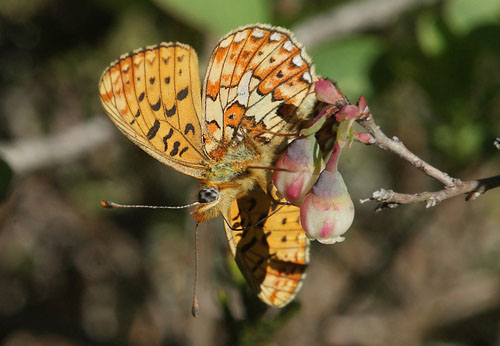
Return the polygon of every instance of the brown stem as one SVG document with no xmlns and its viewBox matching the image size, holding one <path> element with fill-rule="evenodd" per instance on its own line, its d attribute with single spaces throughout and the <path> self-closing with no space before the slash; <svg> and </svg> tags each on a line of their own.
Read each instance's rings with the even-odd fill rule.
<svg viewBox="0 0 500 346">
<path fill-rule="evenodd" d="M 487 178 L 462 182 L 461 180 L 451 177 L 446 173 L 429 164 L 407 149 L 403 143 L 396 137 L 390 138 L 386 136 L 375 122 L 371 113 L 367 108 L 364 116 L 359 119 L 358 123 L 367 130 L 374 140 L 368 144 L 373 144 L 384 150 L 388 150 L 398 155 L 431 177 L 441 182 L 445 187 L 444 189 L 432 192 L 424 192 L 412 194 L 405 194 L 383 189 L 373 192 L 372 197 L 367 199 L 361 200 L 361 203 L 373 200 L 382 203 L 376 208 L 376 212 L 386 208 L 394 208 L 401 204 L 405 204 L 421 202 L 425 202 L 427 208 L 432 207 L 436 205 L 443 200 L 463 194 L 467 194 L 466 201 L 473 200 L 490 189 L 500 186 L 500 175 L 494 176 Z"/>
</svg>

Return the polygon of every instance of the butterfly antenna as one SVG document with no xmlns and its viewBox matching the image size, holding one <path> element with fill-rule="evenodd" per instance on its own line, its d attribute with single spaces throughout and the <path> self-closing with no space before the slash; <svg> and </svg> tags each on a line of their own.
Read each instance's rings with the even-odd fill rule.
<svg viewBox="0 0 500 346">
<path fill-rule="evenodd" d="M 199 308 L 197 296 L 197 292 L 198 272 L 198 264 L 199 260 L 198 249 L 198 232 L 199 234 L 198 227 L 199 223 L 196 223 L 195 230 L 195 262 L 194 281 L 193 292 L 192 313 L 193 317 L 197 318 L 198 314 Z"/>
<path fill-rule="evenodd" d="M 163 206 L 141 205 L 128 205 L 120 204 L 113 202 L 102 200 L 101 202 L 101 206 L 105 208 L 111 208 L 109 209 L 120 208 L 136 208 L 157 209 L 182 209 L 191 207 L 196 205 L 200 203 L 201 202 L 196 201 L 192 203 L 186 205 L 178 206 Z"/>
<path fill-rule="evenodd" d="M 274 167 L 264 166 L 247 166 L 247 168 L 252 169 L 260 169 L 267 170 L 278 171 L 291 172 L 291 171 L 287 169 Z"/>
</svg>

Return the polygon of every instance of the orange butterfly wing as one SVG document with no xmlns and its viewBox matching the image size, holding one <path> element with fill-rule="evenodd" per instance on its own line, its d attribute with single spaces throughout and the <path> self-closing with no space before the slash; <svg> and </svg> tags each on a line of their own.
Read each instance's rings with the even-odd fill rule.
<svg viewBox="0 0 500 346">
<path fill-rule="evenodd" d="M 179 43 L 163 43 L 158 45 L 137 50 L 130 54 L 123 55 L 103 72 L 99 85 L 99 90 L 101 101 L 108 115 L 122 133 L 149 154 L 161 162 L 183 173 L 199 178 L 204 176 L 207 158 L 203 149 L 201 115 L 201 90 L 196 52 L 190 47 Z"/>
<path fill-rule="evenodd" d="M 224 37 L 214 49 L 207 69 L 203 99 L 206 128 L 205 142 L 208 154 L 222 143 L 234 143 L 242 140 L 246 137 L 261 143 L 269 143 L 264 146 L 271 156 L 277 156 L 283 140 L 276 137 L 275 133 L 288 133 L 298 128 L 310 113 L 315 98 L 313 91 L 315 76 L 310 58 L 288 30 L 264 25 L 258 24 L 237 29 Z M 309 259 L 309 241 L 299 223 L 299 207 L 278 205 L 262 190 L 255 188 L 251 193 L 234 201 L 224 216 L 231 226 L 225 225 L 228 242 L 237 264 L 247 280 L 262 300 L 270 306 L 281 307 L 289 303 L 300 289 Z"/>
<path fill-rule="evenodd" d="M 251 286 L 255 290 L 262 301 L 271 306 L 282 307 L 292 301 L 299 290 L 305 277 L 305 271 L 309 261 L 309 241 L 301 227 L 299 221 L 300 215 L 298 207 L 289 205 L 279 205 L 258 187 L 249 194 L 233 202 L 228 212 L 224 217 L 231 227 L 225 224 L 226 233 L 231 251 L 241 271 Z"/>
<path fill-rule="evenodd" d="M 310 113 L 304 109 L 312 105 L 314 74 L 310 59 L 288 30 L 261 24 L 238 28 L 221 39 L 213 52 L 207 68 L 203 98 L 203 103 L 207 133 L 207 152 L 211 151 L 220 143 L 228 143 L 243 140 L 242 131 L 256 141 L 267 142 L 275 137 L 271 132 L 288 132 L 300 124 L 302 115 Z"/>
<path fill-rule="evenodd" d="M 219 147 L 248 138 L 261 143 L 271 142 L 276 133 L 286 133 L 297 128 L 308 115 L 314 99 L 313 86 L 315 75 L 309 57 L 287 30 L 258 24 L 237 29 L 225 36 L 215 48 L 207 69 L 202 103 L 196 53 L 191 47 L 178 43 L 164 43 L 124 55 L 103 72 L 99 86 L 101 100 L 108 115 L 122 133 L 153 157 L 181 172 L 205 180 L 211 151 Z M 309 242 L 299 223 L 299 209 L 293 206 L 277 204 L 259 188 L 255 188 L 251 193 L 234 201 L 224 216 L 236 231 L 226 225 L 226 233 L 231 250 L 244 276 L 263 301 L 271 306 L 282 307 L 290 302 L 301 287 L 309 259 Z M 268 143 L 265 147 L 275 157 L 278 145 Z"/>
</svg>

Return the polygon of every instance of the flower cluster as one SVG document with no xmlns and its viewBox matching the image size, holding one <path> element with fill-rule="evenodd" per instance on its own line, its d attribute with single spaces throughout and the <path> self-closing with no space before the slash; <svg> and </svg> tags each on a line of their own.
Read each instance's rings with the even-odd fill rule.
<svg viewBox="0 0 500 346">
<path fill-rule="evenodd" d="M 347 143 L 364 134 L 354 134 L 352 126 L 355 120 L 360 118 L 367 109 L 366 101 L 362 96 L 356 105 L 350 105 L 332 82 L 319 78 L 315 85 L 316 98 L 326 105 L 316 117 L 308 128 L 302 130 L 299 138 L 292 141 L 276 163 L 276 169 L 273 176 L 273 182 L 280 194 L 286 198 L 289 203 L 300 207 L 300 213 L 301 225 L 310 239 L 326 244 L 331 244 L 345 240 L 343 234 L 348 230 L 354 220 L 354 206 L 342 176 L 337 168 L 341 151 Z M 315 137 L 315 133 L 320 130 L 330 116 L 335 116 L 337 127 L 337 133 L 334 145 L 330 152 L 326 153 L 321 152 L 320 147 Z"/>
</svg>

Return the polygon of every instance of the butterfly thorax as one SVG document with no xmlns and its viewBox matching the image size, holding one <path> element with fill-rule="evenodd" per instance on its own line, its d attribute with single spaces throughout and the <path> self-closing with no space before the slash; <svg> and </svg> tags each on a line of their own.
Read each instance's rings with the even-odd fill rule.
<svg viewBox="0 0 500 346">
<path fill-rule="evenodd" d="M 218 150 L 225 153 L 221 155 L 219 160 L 214 160 L 208 169 L 206 177 L 201 183 L 201 188 L 208 186 L 216 188 L 219 192 L 219 197 L 216 201 L 209 203 L 202 203 L 197 206 L 193 212 L 194 218 L 201 222 L 216 217 L 226 210 L 235 199 L 247 194 L 255 185 L 259 185 L 263 189 L 267 189 L 266 182 L 271 171 L 254 167 L 271 167 L 273 162 L 273 156 L 263 149 L 263 145 L 247 139 L 232 146 L 225 147 Z"/>
</svg>

